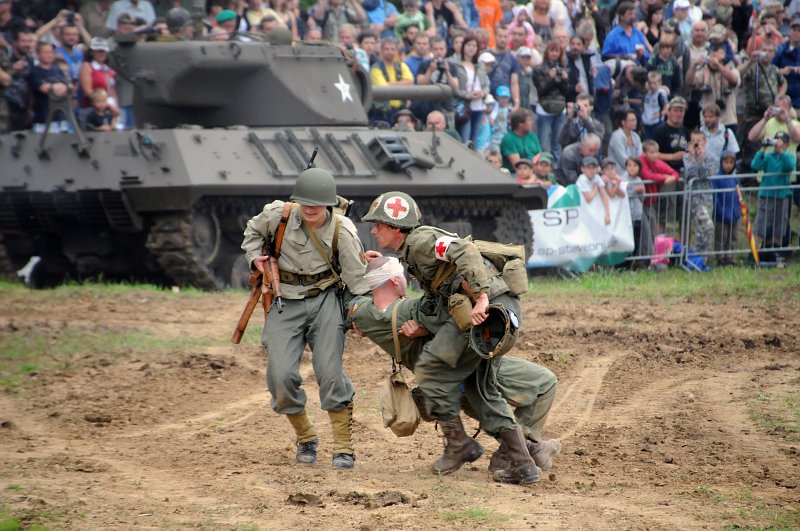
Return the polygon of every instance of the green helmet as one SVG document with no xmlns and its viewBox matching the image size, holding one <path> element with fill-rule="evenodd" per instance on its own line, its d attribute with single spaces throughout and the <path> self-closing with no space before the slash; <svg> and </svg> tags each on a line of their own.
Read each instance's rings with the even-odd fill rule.
<svg viewBox="0 0 800 531">
<path fill-rule="evenodd" d="M 470 347 L 483 357 L 489 359 L 503 355 L 513 348 L 517 338 L 519 326 L 518 316 L 512 311 L 499 304 L 490 304 L 487 309 L 488 317 L 482 324 L 471 327 L 469 334 Z"/>
<path fill-rule="evenodd" d="M 375 199 L 372 203 L 368 212 L 362 219 L 363 222 L 378 222 L 399 228 L 414 228 L 420 225 L 421 214 L 417 205 L 413 198 L 402 192 L 393 191 L 385 193 Z"/>
<path fill-rule="evenodd" d="M 337 205 L 336 184 L 332 174 L 326 170 L 318 168 L 312 168 L 304 171 L 299 175 L 296 181 L 291 199 L 300 205 L 313 206 L 332 206 Z"/>
<path fill-rule="evenodd" d="M 192 17 L 188 10 L 181 7 L 174 7 L 168 12 L 166 18 L 166 23 L 169 31 L 174 32 L 182 29 L 187 25 L 192 23 Z"/>
</svg>

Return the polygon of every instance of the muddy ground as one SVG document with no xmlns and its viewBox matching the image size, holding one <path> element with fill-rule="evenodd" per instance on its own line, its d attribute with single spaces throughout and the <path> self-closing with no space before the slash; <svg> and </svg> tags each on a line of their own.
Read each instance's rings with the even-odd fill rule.
<svg viewBox="0 0 800 531">
<path fill-rule="evenodd" d="M 800 435 L 779 418 L 800 402 L 800 305 L 796 294 L 786 302 L 747 300 L 722 293 L 714 300 L 525 298 L 526 327 L 513 354 L 543 364 L 555 371 L 561 381 L 546 433 L 563 441 L 565 449 L 539 483 L 522 487 L 492 483 L 485 468 L 498 443 L 481 433 L 485 456 L 451 476 L 435 477 L 428 468 L 443 448 L 433 424 L 422 424 L 415 437 L 398 439 L 381 424 L 377 385 L 390 371 L 390 360 L 365 339 L 349 336 L 345 354 L 347 372 L 357 387 L 354 433 L 358 466 L 351 472 L 333 470 L 330 465 L 331 440 L 327 416 L 321 409 L 308 359 L 302 365 L 311 414 L 321 434 L 320 461 L 315 467 L 295 466 L 292 433 L 285 419 L 271 412 L 264 382 L 265 355 L 251 332 L 239 347 L 227 340 L 244 302 L 242 295 L 77 290 L 49 301 L 44 294 L 9 289 L 0 301 L 0 336 L 7 345 L 28 345 L 32 359 L 21 379 L 8 379 L 0 394 L 0 497 L 7 520 L 12 514 L 22 525 L 41 524 L 54 529 L 343 529 L 668 529 L 800 526 Z"/>
</svg>

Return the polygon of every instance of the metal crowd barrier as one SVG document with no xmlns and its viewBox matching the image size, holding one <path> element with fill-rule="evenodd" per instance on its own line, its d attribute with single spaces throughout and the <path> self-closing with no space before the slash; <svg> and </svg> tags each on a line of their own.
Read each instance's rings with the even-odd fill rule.
<svg viewBox="0 0 800 531">
<path fill-rule="evenodd" d="M 763 263 L 779 266 L 789 254 L 800 250 L 800 184 L 793 182 L 788 186 L 759 187 L 756 174 L 746 174 L 715 176 L 709 180 L 717 183 L 712 189 L 698 187 L 696 181 L 683 182 L 662 186 L 658 193 L 646 193 L 642 195 L 644 206 L 638 232 L 634 221 L 634 231 L 636 239 L 636 250 L 625 260 L 639 267 L 648 267 L 652 264 L 678 264 L 688 269 L 701 269 L 705 266 L 730 265 L 753 262 L 751 244 L 743 217 L 736 186 L 718 184 L 724 179 L 736 179 L 743 203 L 746 207 L 755 246 Z M 788 199 L 759 198 L 759 192 L 786 191 L 790 192 Z"/>
</svg>

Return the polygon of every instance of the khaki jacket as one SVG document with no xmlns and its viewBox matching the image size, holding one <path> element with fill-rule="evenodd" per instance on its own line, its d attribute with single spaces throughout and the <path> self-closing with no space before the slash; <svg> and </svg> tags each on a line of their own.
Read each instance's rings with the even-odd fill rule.
<svg viewBox="0 0 800 531">
<path fill-rule="evenodd" d="M 352 293 L 361 295 L 370 291 L 363 277 L 365 272 L 366 264 L 362 245 L 358 237 L 356 227 L 349 218 L 333 213 L 323 227 L 314 232 L 329 254 L 328 259 L 332 261 L 332 245 L 335 229 L 334 216 L 338 217 L 340 225 L 337 247 L 342 279 Z M 277 267 L 282 271 L 305 276 L 328 272 L 331 268 L 303 229 L 299 208 L 295 208 L 288 219 Z M 275 201 L 266 205 L 261 213 L 249 220 L 244 232 L 244 239 L 241 246 L 250 265 L 261 253 L 261 247 L 265 238 L 274 239 L 285 202 Z M 314 285 L 294 285 L 287 283 L 281 283 L 282 297 L 289 299 L 304 299 L 308 290 Z"/>
</svg>

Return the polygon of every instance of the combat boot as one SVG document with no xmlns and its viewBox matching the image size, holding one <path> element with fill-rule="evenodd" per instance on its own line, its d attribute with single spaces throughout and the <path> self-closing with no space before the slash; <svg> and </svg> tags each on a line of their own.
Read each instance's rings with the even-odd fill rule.
<svg viewBox="0 0 800 531">
<path fill-rule="evenodd" d="M 520 428 L 508 430 L 501 433 L 502 444 L 501 444 L 510 459 L 510 463 L 507 468 L 494 471 L 493 476 L 493 480 L 499 482 L 517 484 L 524 484 L 533 483 L 539 481 L 539 469 L 530 455 L 526 441 Z"/>
<path fill-rule="evenodd" d="M 295 430 L 297 447 L 296 460 L 297 464 L 315 464 L 317 459 L 317 450 L 318 440 L 315 428 L 304 409 L 300 414 L 286 416 Z"/>
<path fill-rule="evenodd" d="M 492 454 L 488 468 L 489 472 L 494 472 L 497 470 L 502 470 L 508 468 L 512 463 L 505 446 L 501 444 L 499 448 Z"/>
<path fill-rule="evenodd" d="M 351 435 L 353 414 L 353 404 L 351 403 L 344 408 L 338 411 L 328 411 L 333 431 L 333 454 L 332 467 L 340 469 L 353 469 L 355 460 L 354 451 L 351 439 Z"/>
<path fill-rule="evenodd" d="M 552 468 L 552 459 L 561 452 L 563 446 L 560 440 L 556 439 L 550 439 L 537 442 L 527 441 L 528 451 L 538 467 L 542 470 L 546 471 Z"/>
<path fill-rule="evenodd" d="M 474 439 L 466 435 L 460 417 L 458 416 L 452 418 L 438 421 L 446 440 L 446 444 L 444 454 L 433 463 L 433 471 L 441 475 L 448 474 L 457 470 L 464 464 L 474 461 L 481 457 L 484 451 L 483 447 Z"/>
</svg>

